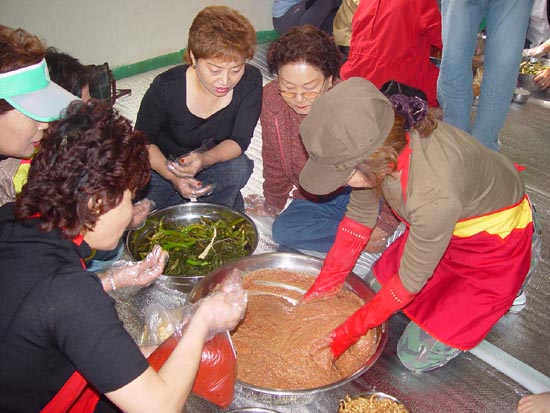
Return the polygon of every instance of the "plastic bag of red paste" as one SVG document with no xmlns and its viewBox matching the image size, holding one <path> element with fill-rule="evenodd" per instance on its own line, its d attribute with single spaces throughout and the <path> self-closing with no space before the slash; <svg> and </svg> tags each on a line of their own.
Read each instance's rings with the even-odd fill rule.
<svg viewBox="0 0 550 413">
<path fill-rule="evenodd" d="M 201 361 L 199 367 L 192 390 L 192 392 L 222 408 L 226 408 L 232 403 L 237 370 L 236 354 L 228 332 L 223 332 L 217 334 L 204 345 L 201 357 Z M 172 352 L 179 341 L 180 337 L 175 333 L 161 344 L 148 358 L 150 364 L 157 372 Z"/>
</svg>

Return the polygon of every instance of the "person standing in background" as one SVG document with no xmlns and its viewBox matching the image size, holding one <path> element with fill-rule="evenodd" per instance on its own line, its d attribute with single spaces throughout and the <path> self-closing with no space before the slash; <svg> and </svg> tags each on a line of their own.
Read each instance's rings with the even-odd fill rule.
<svg viewBox="0 0 550 413">
<path fill-rule="evenodd" d="M 522 52 L 524 57 L 542 57 L 550 53 L 550 38 L 543 43 L 537 46 L 530 49 L 526 49 Z M 543 90 L 547 90 L 550 85 L 550 69 L 545 69 L 538 71 L 533 79 L 534 83 Z"/>
<path fill-rule="evenodd" d="M 333 21 L 336 13 L 341 4 L 342 0 L 274 0 L 272 9 L 273 25 L 276 32 L 281 36 L 293 27 L 299 26 L 307 24 L 311 24 L 332 35 Z"/>
<path fill-rule="evenodd" d="M 548 10 L 548 0 L 534 0 L 527 30 L 525 46 L 526 49 L 533 48 L 540 45 L 545 41 L 550 38 L 550 28 Z"/>
<path fill-rule="evenodd" d="M 342 53 L 347 57 L 349 53 L 352 27 L 352 20 L 355 12 L 361 0 L 343 0 L 335 16 L 333 24 L 333 30 L 334 40 Z"/>
<path fill-rule="evenodd" d="M 381 88 L 387 81 L 393 80 L 423 91 L 427 96 L 429 105 L 434 107 L 438 106 L 436 91 L 438 68 L 429 61 L 432 45 L 441 50 L 441 16 L 435 0 L 372 0 L 360 2 L 353 17 L 350 50 L 347 60 L 341 68 L 340 75 L 343 80 L 353 77 L 362 77 L 371 81 L 377 88 Z"/>
<path fill-rule="evenodd" d="M 443 120 L 470 133 L 483 144 L 492 150 L 499 150 L 498 134 L 504 123 L 517 82 L 518 72 L 533 0 L 441 0 L 443 52 L 437 88 L 439 102 L 443 110 Z M 472 125 L 470 116 L 473 100 L 472 83 L 473 79 L 472 66 L 480 24 L 485 17 L 487 35 L 484 52 L 484 71 L 476 117 Z"/>
</svg>

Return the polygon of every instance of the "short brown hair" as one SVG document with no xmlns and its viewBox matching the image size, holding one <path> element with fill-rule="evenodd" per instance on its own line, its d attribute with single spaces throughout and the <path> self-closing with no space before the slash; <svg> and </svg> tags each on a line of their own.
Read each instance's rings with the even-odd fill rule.
<svg viewBox="0 0 550 413">
<path fill-rule="evenodd" d="M 134 193 L 145 186 L 149 179 L 150 167 L 145 136 L 139 132 L 133 132 L 130 121 L 120 115 L 106 102 L 92 100 L 86 104 L 80 101 L 76 101 L 70 104 L 65 117 L 51 126 L 46 136 L 42 139 L 40 149 L 33 159 L 26 184 L 16 200 L 16 217 L 21 220 L 37 214 L 41 217 L 40 229 L 44 231 L 61 230 L 66 238 L 73 238 L 83 230 L 93 229 L 99 217 L 115 207 L 121 202 L 125 191 L 130 190 Z"/>
<path fill-rule="evenodd" d="M 323 74 L 325 78 L 330 77 L 338 78 L 343 56 L 334 42 L 332 37 L 317 27 L 312 25 L 304 25 L 292 28 L 285 34 L 271 44 L 267 53 L 267 62 L 268 68 L 271 74 L 276 74 L 279 70 L 281 66 L 291 63 L 300 62 L 304 62 L 319 69 Z"/>
<path fill-rule="evenodd" d="M 207 58 L 219 58 L 225 61 L 246 59 L 252 59 L 255 53 L 256 41 L 256 34 L 254 28 L 248 19 L 234 9 L 224 6 L 209 6 L 200 11 L 194 19 L 189 30 L 188 45 L 184 57 L 184 61 L 191 64 L 190 51 L 196 59 Z"/>
<path fill-rule="evenodd" d="M 22 29 L 13 29 L 6 26 L 0 25 L 0 73 L 5 73 L 32 65 L 38 63 L 44 58 L 46 51 L 46 46 L 37 36 L 33 35 Z M 6 101 L 0 98 L 0 114 L 15 109 Z"/>
</svg>

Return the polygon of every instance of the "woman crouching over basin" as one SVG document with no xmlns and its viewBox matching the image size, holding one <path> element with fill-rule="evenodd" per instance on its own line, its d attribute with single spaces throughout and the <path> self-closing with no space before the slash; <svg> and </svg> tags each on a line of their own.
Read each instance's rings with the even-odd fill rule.
<svg viewBox="0 0 550 413">
<path fill-rule="evenodd" d="M 111 411 L 138 412 L 180 412 L 191 389 L 200 360 L 205 338 L 214 331 L 233 328 L 244 312 L 244 303 L 227 304 L 223 293 L 209 297 L 198 307 L 178 345 L 158 373 L 153 370 L 118 318 L 113 299 L 105 292 L 97 275 L 82 268 L 82 258 L 89 255 L 91 248 L 106 249 L 114 248 L 132 217 L 132 197 L 149 180 L 149 166 L 145 136 L 133 132 L 130 123 L 108 106 L 93 101 L 87 104 L 78 101 L 70 105 L 65 116 L 42 141 L 40 150 L 33 159 L 27 182 L 17 200 L 0 208 L 0 336 L 0 411 L 23 412 L 104 412 Z"/>
<path fill-rule="evenodd" d="M 532 209 L 521 177 L 513 163 L 503 155 L 486 148 L 470 135 L 427 114 L 427 103 L 418 97 L 390 96 L 391 103 L 369 80 L 353 78 L 337 85 L 316 100 L 301 127 L 301 136 L 310 157 L 300 175 L 300 183 L 306 190 L 316 194 L 330 193 L 344 184 L 353 188 L 345 216 L 341 222 L 335 241 L 313 286 L 305 295 L 310 299 L 338 291 L 368 240 L 377 217 L 379 192 L 406 227 L 404 234 L 387 248 L 373 268 L 374 275 L 382 286 L 374 298 L 333 331 L 323 346 L 336 358 L 370 329 L 384 322 L 395 312 L 401 309 L 411 319 L 398 344 L 397 353 L 404 366 L 416 372 L 440 367 L 464 350 L 469 350 L 481 342 L 492 327 L 510 308 L 536 263 L 536 253 Z"/>
</svg>

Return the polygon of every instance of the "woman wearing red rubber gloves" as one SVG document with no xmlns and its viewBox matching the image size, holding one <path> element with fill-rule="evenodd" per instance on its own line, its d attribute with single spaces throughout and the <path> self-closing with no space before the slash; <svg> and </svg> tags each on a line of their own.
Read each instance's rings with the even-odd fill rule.
<svg viewBox="0 0 550 413">
<path fill-rule="evenodd" d="M 306 294 L 306 300 L 338 292 L 368 240 L 377 216 L 378 195 L 382 194 L 392 209 L 407 226 L 405 233 L 387 248 L 372 271 L 382 286 L 376 296 L 330 334 L 328 345 L 333 357 L 338 357 L 371 328 L 382 323 L 401 308 L 411 320 L 398 344 L 398 356 L 407 368 L 417 371 L 429 370 L 443 365 L 461 352 L 477 345 L 512 304 L 536 261 L 532 265 L 533 215 L 523 182 L 515 166 L 503 155 L 487 149 L 466 133 L 428 115 L 426 101 L 401 95 L 391 96 L 391 103 L 369 80 L 353 78 L 337 85 L 317 99 L 301 127 L 301 136 L 310 157 L 300 176 L 300 185 L 313 194 L 328 193 L 345 184 L 353 188 L 346 215 L 340 224 L 336 239 L 313 286 Z"/>
</svg>

